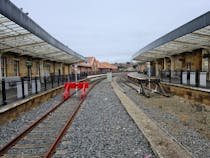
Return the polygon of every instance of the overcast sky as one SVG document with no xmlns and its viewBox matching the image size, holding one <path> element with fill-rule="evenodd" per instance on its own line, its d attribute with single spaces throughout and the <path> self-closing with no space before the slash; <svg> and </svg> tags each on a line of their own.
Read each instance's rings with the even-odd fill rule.
<svg viewBox="0 0 210 158">
<path fill-rule="evenodd" d="M 95 56 L 99 61 L 118 62 L 123 62 L 130 61 L 133 54 L 146 45 L 176 28 L 205 13 L 210 10 L 210 0 L 176 0 L 172 1 L 168 0 L 12 0 L 13 3 L 20 8 L 23 8 L 23 12 L 28 12 L 31 18 L 54 37 L 78 53 L 84 56 Z"/>
</svg>

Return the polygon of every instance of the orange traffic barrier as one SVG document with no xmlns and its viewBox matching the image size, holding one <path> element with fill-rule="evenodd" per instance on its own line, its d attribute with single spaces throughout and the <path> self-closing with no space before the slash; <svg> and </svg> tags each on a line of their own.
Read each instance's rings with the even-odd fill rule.
<svg viewBox="0 0 210 158">
<path fill-rule="evenodd" d="M 82 92 L 81 97 L 83 100 L 86 96 L 86 88 L 90 87 L 89 86 L 89 83 L 87 82 L 81 82 L 77 83 L 73 82 L 67 82 L 65 83 L 64 84 L 64 90 L 63 99 L 66 100 L 70 95 L 70 89 L 74 89 L 79 88 L 77 89 L 82 89 Z"/>
</svg>

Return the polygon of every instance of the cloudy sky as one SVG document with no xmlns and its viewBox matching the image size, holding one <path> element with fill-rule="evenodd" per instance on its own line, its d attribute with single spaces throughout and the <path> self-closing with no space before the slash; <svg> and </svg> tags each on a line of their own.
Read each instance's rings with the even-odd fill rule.
<svg viewBox="0 0 210 158">
<path fill-rule="evenodd" d="M 172 1 L 168 0 L 58 0 L 12 0 L 13 3 L 20 8 L 23 8 L 23 12 L 28 12 L 30 17 L 43 28 L 53 36 L 78 53 L 84 56 L 95 56 L 99 61 L 118 62 L 123 62 L 130 61 L 133 54 L 146 45 L 176 28 L 201 15 L 210 10 L 210 0 L 176 0 Z"/>
</svg>

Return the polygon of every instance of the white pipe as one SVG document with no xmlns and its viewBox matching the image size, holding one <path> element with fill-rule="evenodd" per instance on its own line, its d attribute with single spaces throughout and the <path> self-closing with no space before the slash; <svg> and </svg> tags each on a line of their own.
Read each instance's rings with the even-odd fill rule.
<svg viewBox="0 0 210 158">
<path fill-rule="evenodd" d="M 149 83 L 149 89 L 151 89 L 150 81 L 151 73 L 151 69 L 150 62 L 147 62 L 148 70 Z"/>
</svg>

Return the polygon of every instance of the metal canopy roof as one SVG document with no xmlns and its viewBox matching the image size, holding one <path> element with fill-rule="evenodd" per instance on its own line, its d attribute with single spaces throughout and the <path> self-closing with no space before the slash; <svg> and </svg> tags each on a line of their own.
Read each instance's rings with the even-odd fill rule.
<svg viewBox="0 0 210 158">
<path fill-rule="evenodd" d="M 190 51 L 202 48 L 209 49 L 210 51 L 210 12 L 206 12 L 208 13 L 204 14 L 197 18 L 189 22 L 178 28 L 156 40 L 140 50 L 132 56 L 133 60 L 137 60 L 142 62 L 151 61 L 152 61 L 159 58 L 168 57 L 172 55 Z"/>
<path fill-rule="evenodd" d="M 54 38 L 37 24 L 18 8 L 14 4 L 7 0 L 0 0 L 0 53 L 11 52 L 19 53 L 22 55 L 27 55 L 44 59 L 66 63 L 75 63 L 86 59 L 72 50 Z"/>
</svg>

